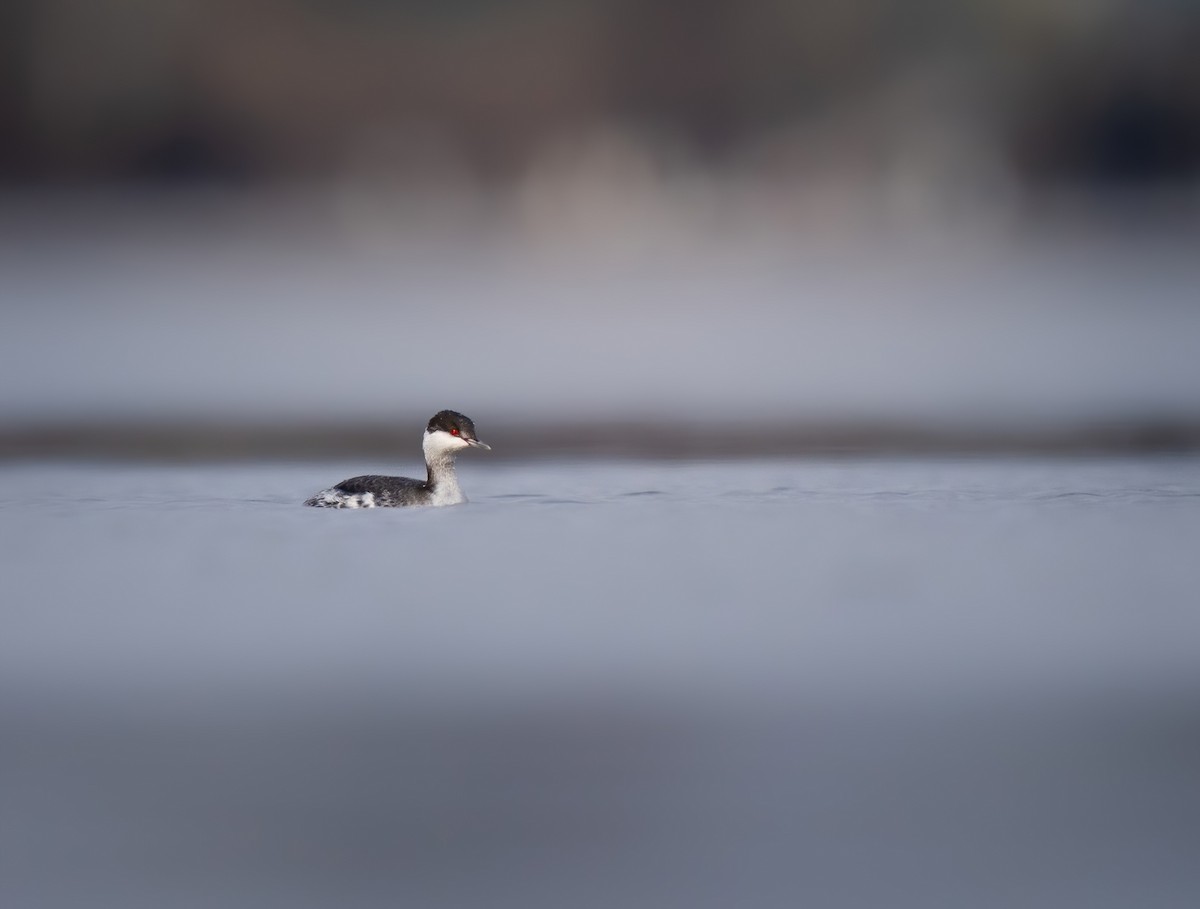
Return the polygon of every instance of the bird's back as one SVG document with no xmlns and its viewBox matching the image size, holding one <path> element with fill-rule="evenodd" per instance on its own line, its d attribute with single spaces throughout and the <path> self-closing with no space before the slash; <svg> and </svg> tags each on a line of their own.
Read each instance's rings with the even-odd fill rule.
<svg viewBox="0 0 1200 909">
<path fill-rule="evenodd" d="M 348 508 L 390 507 L 426 504 L 431 493 L 427 482 L 411 478 L 374 475 L 364 475 L 345 480 L 328 489 L 323 490 L 307 500 L 304 504 L 317 507 Z"/>
</svg>

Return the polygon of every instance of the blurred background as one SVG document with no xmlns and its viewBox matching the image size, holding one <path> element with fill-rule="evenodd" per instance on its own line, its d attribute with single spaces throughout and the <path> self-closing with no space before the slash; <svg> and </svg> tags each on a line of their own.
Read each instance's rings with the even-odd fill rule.
<svg viewBox="0 0 1200 909">
<path fill-rule="evenodd" d="M 1196 235 L 1200 200 L 1200 12 L 1178 0 L 1079 2 L 657 2 L 215 0 L 11 0 L 3 11 L 0 95 L 0 451 L 9 453 L 334 454 L 395 451 L 436 408 L 453 407 L 481 419 L 503 454 L 594 452 L 723 454 L 745 450 L 1193 448 L 1200 440 Z"/>
<path fill-rule="evenodd" d="M 693 0 L 4 0 L 0 24 L 0 906 L 59 909 L 379 907 L 913 909 L 1191 909 L 1200 904 L 1200 561 L 1200 5 L 1188 0 Z M 301 508 L 306 496 L 357 473 L 419 474 L 418 437 L 440 408 L 468 413 L 492 449 L 459 459 L 469 507 L 342 512 Z"/>
</svg>

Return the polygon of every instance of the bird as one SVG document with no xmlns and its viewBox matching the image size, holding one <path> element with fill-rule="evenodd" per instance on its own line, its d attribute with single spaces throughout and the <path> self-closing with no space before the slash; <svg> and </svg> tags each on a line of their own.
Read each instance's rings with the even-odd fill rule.
<svg viewBox="0 0 1200 909">
<path fill-rule="evenodd" d="M 455 470 L 455 457 L 458 452 L 470 448 L 490 450 L 490 446 L 478 440 L 473 420 L 462 414 L 451 410 L 442 410 L 429 419 L 423 437 L 423 449 L 427 470 L 426 479 L 372 475 L 357 476 L 340 482 L 313 495 L 303 503 L 309 506 L 331 508 L 409 507 L 414 506 L 446 506 L 467 503 L 467 498 L 460 488 Z"/>
</svg>

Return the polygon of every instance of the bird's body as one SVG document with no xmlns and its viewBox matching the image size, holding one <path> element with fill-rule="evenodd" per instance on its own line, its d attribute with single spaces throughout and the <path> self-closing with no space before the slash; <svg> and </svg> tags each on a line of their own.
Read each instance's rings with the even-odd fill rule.
<svg viewBox="0 0 1200 909">
<path fill-rule="evenodd" d="M 428 473 L 425 480 L 402 477 L 367 475 L 347 479 L 314 495 L 304 503 L 309 506 L 335 508 L 407 507 L 414 506 L 441 506 L 465 503 L 467 499 L 460 488 L 454 466 L 454 458 L 458 451 L 469 447 L 486 449 L 490 447 L 477 440 L 473 421 L 460 413 L 444 410 L 432 417 L 426 427 L 422 444 Z"/>
</svg>

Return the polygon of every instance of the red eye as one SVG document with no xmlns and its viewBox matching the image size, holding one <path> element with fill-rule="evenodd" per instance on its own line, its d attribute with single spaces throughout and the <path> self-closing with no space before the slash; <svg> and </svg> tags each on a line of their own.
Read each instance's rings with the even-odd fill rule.
<svg viewBox="0 0 1200 909">
<path fill-rule="evenodd" d="M 459 429 L 453 427 L 450 431 L 451 435 L 458 436 L 460 433 Z"/>
</svg>

